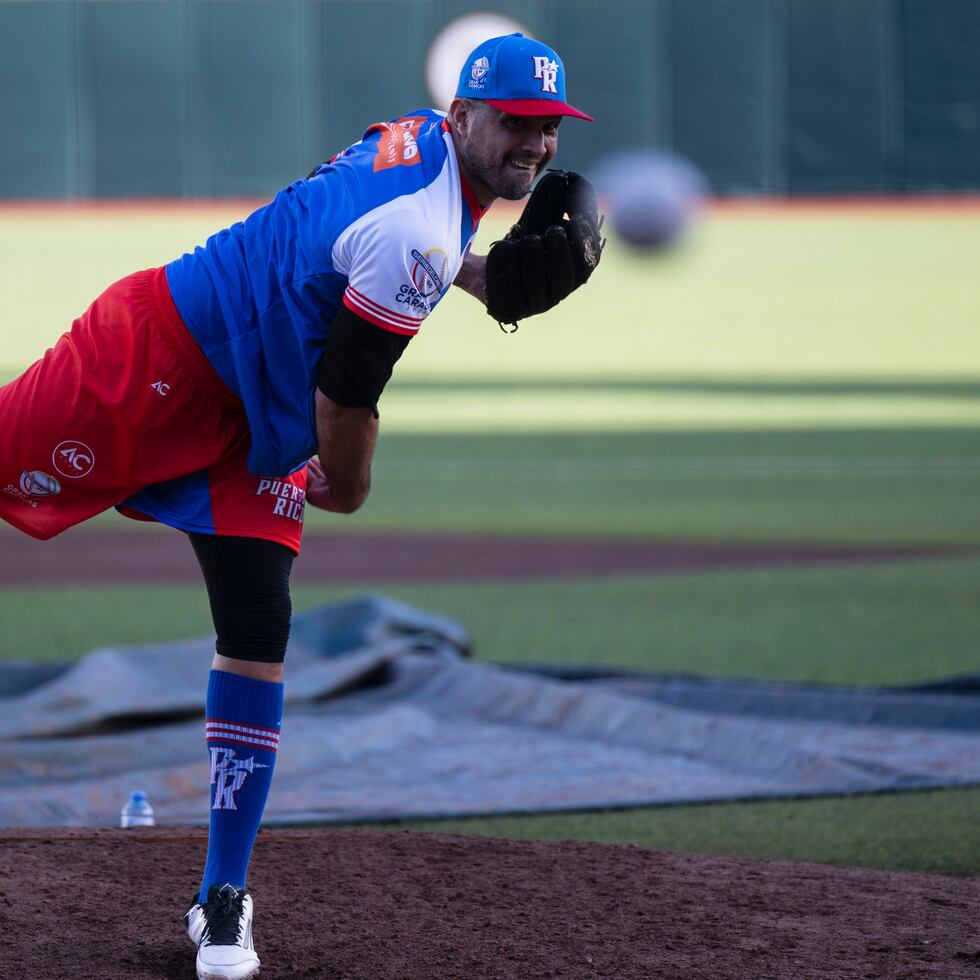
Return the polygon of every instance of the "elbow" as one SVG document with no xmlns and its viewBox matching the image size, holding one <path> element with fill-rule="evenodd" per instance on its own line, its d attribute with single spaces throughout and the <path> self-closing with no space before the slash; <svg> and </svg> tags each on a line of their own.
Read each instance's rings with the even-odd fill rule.
<svg viewBox="0 0 980 980">
<path fill-rule="evenodd" d="M 367 499 L 370 488 L 370 482 L 368 481 L 358 486 L 352 488 L 347 492 L 335 493 L 336 512 L 345 515 L 353 514 L 360 509 Z"/>
<path fill-rule="evenodd" d="M 337 501 L 337 506 L 335 512 L 342 515 L 349 515 L 354 513 L 359 510 L 365 498 L 350 500 L 341 500 Z"/>
</svg>

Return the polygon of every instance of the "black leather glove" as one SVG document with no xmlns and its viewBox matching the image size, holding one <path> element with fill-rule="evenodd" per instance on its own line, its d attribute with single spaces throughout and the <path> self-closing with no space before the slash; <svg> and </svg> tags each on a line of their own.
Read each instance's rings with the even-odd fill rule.
<svg viewBox="0 0 980 980">
<path fill-rule="evenodd" d="M 540 179 L 533 190 L 519 220 L 504 239 L 493 244 L 487 256 L 486 273 L 487 311 L 499 323 L 512 323 L 550 309 L 587 281 L 600 260 L 603 244 L 600 238 L 601 224 L 595 191 L 585 178 L 574 172 L 549 170 Z"/>
</svg>

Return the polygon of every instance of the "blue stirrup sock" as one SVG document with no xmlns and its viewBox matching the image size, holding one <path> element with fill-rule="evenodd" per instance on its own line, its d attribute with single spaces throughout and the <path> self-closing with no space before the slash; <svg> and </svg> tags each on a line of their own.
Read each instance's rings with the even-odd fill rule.
<svg viewBox="0 0 980 980">
<path fill-rule="evenodd" d="M 204 904 L 210 885 L 230 883 L 244 887 L 247 868 L 271 784 L 282 718 L 284 685 L 211 669 L 206 704 L 206 734 L 210 760 L 210 832 L 207 857 L 199 900 Z"/>
</svg>

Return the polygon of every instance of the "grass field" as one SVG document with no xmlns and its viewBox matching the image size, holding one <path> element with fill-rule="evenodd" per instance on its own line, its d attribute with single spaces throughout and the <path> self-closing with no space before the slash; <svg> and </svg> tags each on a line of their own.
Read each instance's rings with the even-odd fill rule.
<svg viewBox="0 0 980 980">
<path fill-rule="evenodd" d="M 980 216 L 935 212 L 800 211 L 774 209 L 714 214 L 677 253 L 649 261 L 610 247 L 596 279 L 566 305 L 505 337 L 466 296 L 451 296 L 414 341 L 381 405 L 383 429 L 371 501 L 353 520 L 311 514 L 310 527 L 451 529 L 506 533 L 654 536 L 678 539 L 980 545 L 980 291 L 974 283 Z M 372 587 L 460 619 L 472 629 L 480 657 L 507 662 L 561 661 L 836 683 L 903 683 L 978 670 L 980 643 L 980 557 L 966 555 L 908 563 L 511 584 Z M 976 820 L 980 789 L 840 800 L 791 801 L 440 823 L 439 828 L 485 833 L 632 841 L 651 846 L 978 874 L 980 865 Z M 236 215 L 218 206 L 199 210 L 0 211 L 0 300 L 9 314 L 0 327 L 0 377 L 12 377 L 52 342 L 103 286 L 134 268 L 163 262 Z M 184 636 L 209 629 L 203 589 L 78 589 L 0 591 L 0 656 L 73 656 L 99 644 Z M 342 590 L 300 588 L 297 608 L 339 596 Z"/>
</svg>

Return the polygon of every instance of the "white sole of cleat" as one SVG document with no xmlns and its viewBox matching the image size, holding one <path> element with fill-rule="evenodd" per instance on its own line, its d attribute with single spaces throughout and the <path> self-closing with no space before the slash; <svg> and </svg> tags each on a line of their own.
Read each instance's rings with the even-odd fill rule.
<svg viewBox="0 0 980 980">
<path fill-rule="evenodd" d="M 219 967 L 202 965 L 198 960 L 196 967 L 198 980 L 251 980 L 259 975 L 260 969 L 260 964 L 256 958 L 253 966 L 246 965 L 228 966 L 223 969 Z M 247 972 L 238 972 L 243 970 Z"/>
<path fill-rule="evenodd" d="M 225 974 L 219 974 L 198 970 L 197 974 L 198 980 L 228 980 L 229 975 Z M 257 969 L 252 972 L 244 976 L 236 977 L 236 980 L 252 980 L 259 975 L 259 970 Z"/>
</svg>

